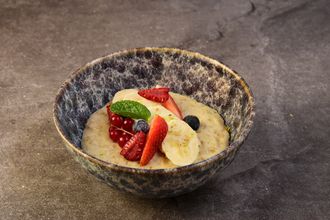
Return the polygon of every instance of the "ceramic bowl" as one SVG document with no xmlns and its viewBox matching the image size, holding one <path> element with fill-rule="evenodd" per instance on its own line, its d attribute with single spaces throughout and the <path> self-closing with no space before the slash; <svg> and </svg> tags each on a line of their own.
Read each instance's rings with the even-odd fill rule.
<svg viewBox="0 0 330 220">
<path fill-rule="evenodd" d="M 232 162 L 240 147 L 247 137 L 253 123 L 254 114 L 254 100 L 250 89 L 241 76 L 220 62 L 198 53 L 172 48 L 138 48 L 117 52 L 97 59 L 74 71 L 61 87 L 56 97 L 54 108 L 54 121 L 57 129 L 67 148 L 81 165 L 92 174 L 114 188 L 144 197 L 161 198 L 174 196 L 189 192 L 200 186 Z M 222 152 L 203 161 L 186 166 L 168 169 L 158 169 L 154 170 L 124 167 L 103 161 L 88 154 L 81 149 L 81 142 L 85 123 L 91 114 L 109 102 L 117 91 L 128 88 L 148 88 L 156 86 L 157 84 L 170 87 L 172 91 L 189 96 L 217 110 L 225 120 L 226 125 L 230 127 L 230 145 Z"/>
</svg>

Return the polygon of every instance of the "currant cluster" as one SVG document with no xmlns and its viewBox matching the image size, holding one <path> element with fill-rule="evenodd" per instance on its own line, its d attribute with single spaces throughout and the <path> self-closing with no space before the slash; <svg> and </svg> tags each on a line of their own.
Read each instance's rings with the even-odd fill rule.
<svg viewBox="0 0 330 220">
<path fill-rule="evenodd" d="M 133 129 L 134 120 L 130 118 L 124 118 L 116 114 L 110 112 L 109 117 L 110 126 L 109 131 L 109 135 L 112 141 L 119 144 L 120 147 L 122 147 L 130 140 L 133 135 L 132 133 Z"/>
</svg>

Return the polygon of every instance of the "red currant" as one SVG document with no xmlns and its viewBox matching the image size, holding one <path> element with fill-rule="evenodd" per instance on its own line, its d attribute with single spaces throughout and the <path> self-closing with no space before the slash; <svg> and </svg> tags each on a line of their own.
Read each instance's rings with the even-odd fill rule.
<svg viewBox="0 0 330 220">
<path fill-rule="evenodd" d="M 123 132 L 122 136 L 125 137 L 126 140 L 128 141 L 132 136 L 132 135 L 126 132 Z"/>
<path fill-rule="evenodd" d="M 118 140 L 118 145 L 119 143 L 120 147 L 122 147 L 129 141 L 132 136 L 132 135 L 126 132 L 123 132 L 121 136 L 120 136 Z"/>
<path fill-rule="evenodd" d="M 120 147 L 122 147 L 126 144 L 126 140 L 125 137 L 121 136 L 118 140 L 118 143 Z"/>
<path fill-rule="evenodd" d="M 117 129 L 114 127 L 110 127 L 109 130 L 109 135 L 112 140 L 112 141 L 117 142 L 118 140 L 122 135 L 122 131 Z"/>
<path fill-rule="evenodd" d="M 133 123 L 134 125 L 134 120 L 130 118 L 125 118 L 123 121 L 122 128 L 127 131 L 131 132 L 132 131 Z"/>
<path fill-rule="evenodd" d="M 111 125 L 115 126 L 119 128 L 121 127 L 123 122 L 123 118 L 120 116 L 116 114 L 112 113 L 111 116 L 110 121 Z"/>
</svg>

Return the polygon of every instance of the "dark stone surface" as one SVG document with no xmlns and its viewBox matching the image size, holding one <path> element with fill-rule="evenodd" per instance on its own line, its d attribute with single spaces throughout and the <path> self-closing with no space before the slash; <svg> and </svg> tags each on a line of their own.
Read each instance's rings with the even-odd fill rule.
<svg viewBox="0 0 330 220">
<path fill-rule="evenodd" d="M 270 1 L 266 0 L 198 1 L 106 1 L 102 0 L 85 2 L 75 1 L 0 1 L 0 119 L 0 219 L 90 219 L 94 218 L 133 219 L 290 219 L 330 219 L 330 171 L 329 167 L 330 151 L 330 97 L 328 93 L 330 89 L 330 4 L 328 0 L 305 1 L 301 0 L 288 0 Z M 162 200 L 147 200 L 120 193 L 99 182 L 93 176 L 86 173 L 67 153 L 52 123 L 52 105 L 57 90 L 69 73 L 90 60 L 121 49 L 144 46 L 171 46 L 197 51 L 223 61 L 239 72 L 249 83 L 256 97 L 257 111 L 254 129 L 235 160 L 223 173 L 192 193 L 175 198 Z"/>
</svg>

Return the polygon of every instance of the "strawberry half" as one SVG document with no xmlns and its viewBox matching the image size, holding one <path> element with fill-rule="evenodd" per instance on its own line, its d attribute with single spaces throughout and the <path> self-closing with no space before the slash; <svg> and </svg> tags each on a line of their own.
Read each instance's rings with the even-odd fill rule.
<svg viewBox="0 0 330 220">
<path fill-rule="evenodd" d="M 161 147 L 162 143 L 166 136 L 168 131 L 168 126 L 166 122 L 163 118 L 158 115 L 155 115 L 151 123 L 150 129 L 147 138 L 145 146 L 141 157 L 140 164 L 142 166 L 146 165 L 152 159 L 154 155 Z"/>
<path fill-rule="evenodd" d="M 137 133 L 125 144 L 120 153 L 122 155 L 128 160 L 132 161 L 136 161 L 140 160 L 145 143 L 146 138 L 146 134 L 141 131 Z"/>
<path fill-rule="evenodd" d="M 141 90 L 138 91 L 138 94 L 143 97 L 149 100 L 157 102 L 162 103 L 166 102 L 169 98 L 169 88 L 165 88 L 165 87 L 163 88 L 156 88 Z"/>
<path fill-rule="evenodd" d="M 169 95 L 169 99 L 165 102 L 161 104 L 167 109 L 173 113 L 179 118 L 182 120 L 183 118 L 182 114 L 179 108 L 172 97 L 170 96 Z"/>
</svg>

